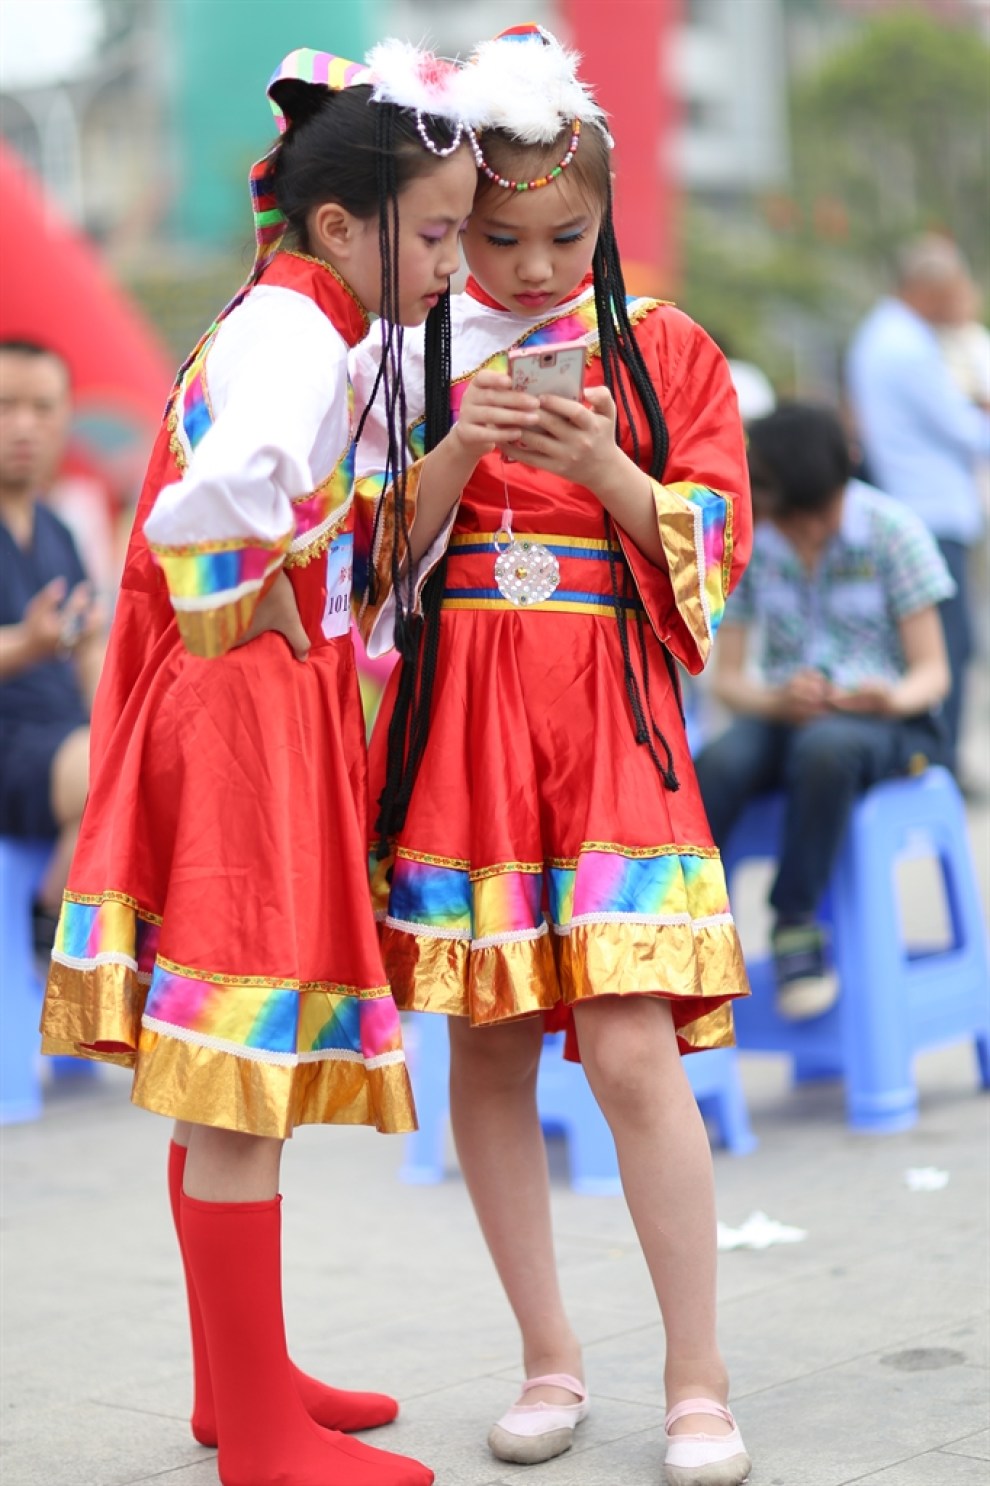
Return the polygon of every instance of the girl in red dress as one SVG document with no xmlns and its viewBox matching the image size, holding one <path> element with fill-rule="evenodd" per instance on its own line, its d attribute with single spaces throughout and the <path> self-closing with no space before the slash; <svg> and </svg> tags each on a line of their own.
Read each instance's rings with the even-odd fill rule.
<svg viewBox="0 0 990 1486">
<path fill-rule="evenodd" d="M 187 1279 L 196 1389 L 192 1428 L 199 1442 L 218 1445 L 223 1486 L 428 1486 L 434 1475 L 415 1461 L 369 1448 L 338 1433 L 389 1422 L 398 1407 L 389 1397 L 334 1391 L 292 1367 L 286 1352 L 281 1301 L 278 1176 L 283 1141 L 299 1123 L 363 1123 L 391 1132 L 415 1127 L 396 1009 L 388 991 L 366 887 L 364 730 L 349 625 L 353 532 L 353 404 L 346 357 L 379 309 L 403 325 L 444 317 L 459 228 L 471 206 L 476 168 L 449 109 L 449 71 L 413 48 L 385 43 L 361 66 L 309 49 L 288 56 L 268 88 L 285 137 L 251 174 L 260 252 L 252 277 L 181 368 L 141 497 L 94 719 L 92 790 L 63 906 L 43 1016 L 45 1050 L 119 1062 L 134 1068 L 134 1102 L 177 1120 L 168 1180 Z M 396 397 L 395 356 L 390 350 L 385 386 Z"/>
<path fill-rule="evenodd" d="M 544 1030 L 564 1027 L 614 1134 L 626 1196 L 656 1291 L 666 1332 L 667 1480 L 680 1486 L 735 1486 L 750 1462 L 726 1404 L 728 1380 L 715 1335 L 716 1222 L 709 1143 L 678 1055 L 732 1042 L 731 998 L 747 993 L 743 960 L 686 744 L 675 661 L 695 673 L 706 663 L 726 598 L 749 557 L 750 520 L 743 436 L 727 366 L 707 334 L 672 305 L 626 297 L 612 228 L 609 141 L 602 115 L 576 77 L 573 58 L 540 28 L 526 26 L 480 46 L 466 71 L 480 184 L 463 246 L 472 277 L 452 306 L 453 390 L 444 425 L 423 391 L 422 341 L 406 336 L 404 365 L 412 462 L 406 472 L 381 419 L 359 447 L 359 486 L 384 487 L 363 626 L 373 655 L 395 639 L 404 663 L 391 681 L 371 744 L 371 775 L 377 822 L 373 865 L 386 969 L 398 1005 L 450 1018 L 452 1120 L 462 1171 L 523 1338 L 524 1394 L 492 1430 L 488 1443 L 500 1459 L 534 1463 L 566 1450 L 588 1408 L 579 1347 L 562 1305 L 553 1255 L 547 1167 L 534 1093 Z M 507 352 L 577 340 L 586 347 L 583 401 L 513 392 Z M 370 390 L 379 359 L 369 342 L 351 360 L 359 398 Z"/>
</svg>

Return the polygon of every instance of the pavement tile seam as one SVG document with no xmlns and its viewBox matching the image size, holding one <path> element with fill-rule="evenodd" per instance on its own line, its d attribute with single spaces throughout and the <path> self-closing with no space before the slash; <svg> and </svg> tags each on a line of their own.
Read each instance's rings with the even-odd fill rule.
<svg viewBox="0 0 990 1486">
<path fill-rule="evenodd" d="M 986 1454 L 971 1454 L 958 1448 L 960 1444 L 964 1444 L 971 1436 L 967 1436 L 961 1441 L 947 1441 L 930 1453 L 956 1458 L 960 1457 L 982 1461 L 986 1460 Z"/>
<path fill-rule="evenodd" d="M 180 1482 L 182 1476 L 188 1472 L 199 1472 L 201 1468 L 201 1461 L 177 1467 L 172 1467 L 162 1471 L 131 1478 L 127 1481 L 120 1483 L 120 1486 L 145 1486 L 145 1483 L 167 1480 L 171 1478 Z"/>
<path fill-rule="evenodd" d="M 885 1475 L 889 1478 L 889 1474 L 892 1470 L 926 1458 L 934 1458 L 943 1452 L 936 1449 L 928 1449 L 902 1456 L 887 1462 L 879 1469 L 871 1469 L 863 1474 L 847 1478 L 840 1486 L 868 1486 L 871 1481 L 882 1480 Z"/>
<path fill-rule="evenodd" d="M 111 1409 L 119 1412 L 136 1414 L 164 1419 L 176 1422 L 186 1422 L 186 1414 L 159 1408 L 154 1409 L 132 1404 L 109 1401 L 103 1398 L 82 1396 L 78 1402 L 87 1406 Z"/>
<path fill-rule="evenodd" d="M 884 1352 L 887 1348 L 880 1348 L 873 1351 L 849 1356 L 828 1364 L 822 1367 L 794 1373 L 787 1379 L 787 1383 L 804 1382 L 834 1372 L 840 1371 Z M 781 1385 L 780 1380 L 745 1392 L 733 1390 L 732 1396 L 735 1401 L 755 1398 L 778 1391 Z M 962 1363 L 956 1366 L 956 1372 L 975 1373 L 982 1379 L 986 1377 L 987 1369 L 979 1364 Z M 952 1440 L 945 1440 L 940 1448 L 952 1443 Z M 964 1439 L 971 1435 L 973 1431 L 968 1431 Z"/>
<path fill-rule="evenodd" d="M 812 1367 L 804 1371 L 795 1372 L 789 1381 L 803 1380 L 824 1374 L 880 1356 L 890 1351 L 893 1345 L 898 1351 L 905 1350 L 931 1336 L 943 1336 L 948 1328 L 958 1323 L 950 1320 L 936 1327 L 928 1327 L 916 1333 L 909 1333 L 897 1339 L 896 1343 L 888 1343 L 860 1352 L 853 1352 L 819 1367 Z M 777 1381 L 766 1385 L 744 1391 L 733 1389 L 733 1398 L 753 1398 L 779 1387 L 781 1383 Z M 982 1374 L 988 1372 L 982 1363 L 965 1361 L 956 1365 L 962 1368 Z M 981 1312 L 977 1314 L 970 1312 L 960 1319 L 966 1322 L 986 1319 L 985 1313 Z M 969 1438 L 969 1433 L 961 1437 Z"/>
</svg>

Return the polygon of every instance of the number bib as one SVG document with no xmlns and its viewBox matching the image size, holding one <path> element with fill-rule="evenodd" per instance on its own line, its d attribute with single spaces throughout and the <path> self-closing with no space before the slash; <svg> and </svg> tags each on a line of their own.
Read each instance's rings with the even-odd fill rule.
<svg viewBox="0 0 990 1486">
<path fill-rule="evenodd" d="M 336 538 L 327 551 L 327 592 L 326 605 L 322 623 L 322 631 L 327 640 L 347 634 L 349 627 L 353 564 L 353 533 L 346 533 Z"/>
</svg>

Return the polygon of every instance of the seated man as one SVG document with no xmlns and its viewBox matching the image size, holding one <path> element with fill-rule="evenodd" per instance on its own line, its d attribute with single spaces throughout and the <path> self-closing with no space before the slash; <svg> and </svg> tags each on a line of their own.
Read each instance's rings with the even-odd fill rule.
<svg viewBox="0 0 990 1486">
<path fill-rule="evenodd" d="M 952 580 L 931 534 L 909 509 L 850 476 L 852 462 L 838 417 L 824 409 L 792 403 L 749 425 L 750 467 L 757 524 L 751 564 L 730 602 L 713 656 L 713 693 L 739 717 L 696 760 L 699 783 L 716 844 L 723 847 L 738 817 L 753 796 L 780 789 L 787 795 L 782 851 L 769 901 L 777 914 L 772 939 L 780 1014 L 795 1020 L 824 1013 L 838 994 L 815 913 L 828 883 L 856 797 L 875 782 L 945 760 L 944 732 L 937 712 L 951 682 L 937 605 L 954 591 Z M 747 665 L 750 630 L 755 631 L 759 678 Z"/>
<path fill-rule="evenodd" d="M 93 599 L 72 536 L 40 500 L 58 469 L 71 413 L 68 369 L 57 355 L 30 342 L 0 341 L 0 835 L 53 839 L 56 847 L 35 907 L 35 937 L 37 949 L 49 952 L 88 787 L 89 709 L 103 657 L 103 616 Z"/>
</svg>

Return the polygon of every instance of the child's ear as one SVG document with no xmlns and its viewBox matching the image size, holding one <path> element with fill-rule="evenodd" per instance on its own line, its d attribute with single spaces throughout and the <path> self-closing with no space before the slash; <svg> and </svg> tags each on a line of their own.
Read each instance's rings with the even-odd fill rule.
<svg viewBox="0 0 990 1486">
<path fill-rule="evenodd" d="M 337 202 L 326 202 L 313 209 L 308 224 L 308 233 L 311 247 L 318 256 L 326 255 L 335 260 L 347 261 L 353 253 L 358 236 L 358 220 Z"/>
</svg>

